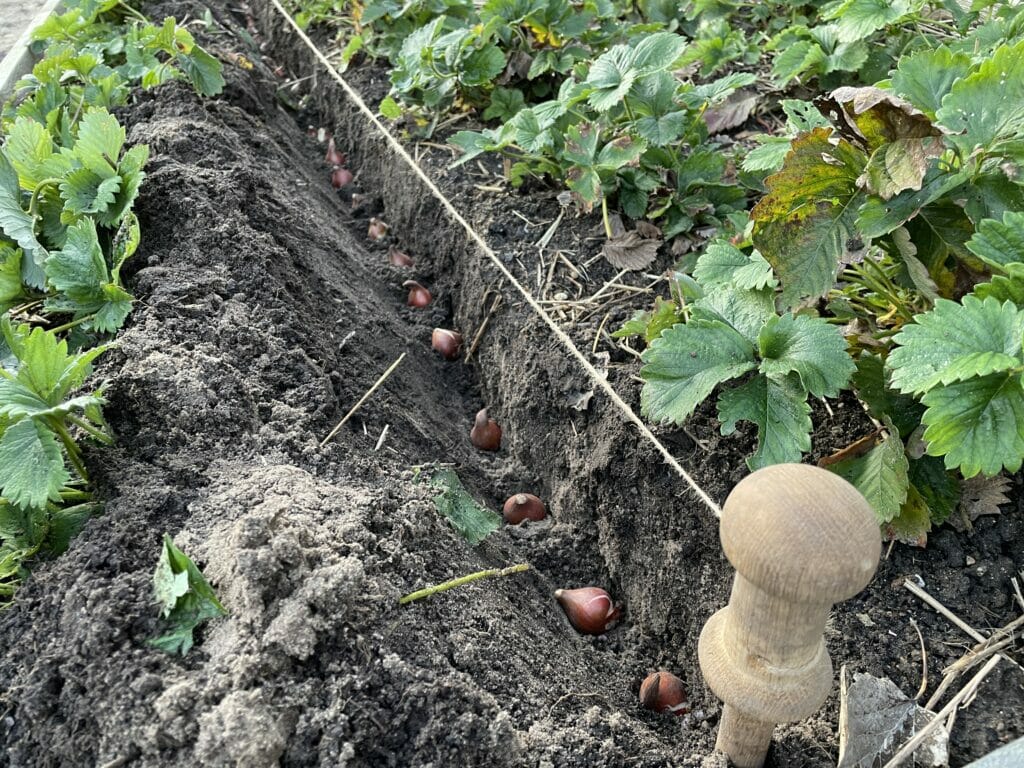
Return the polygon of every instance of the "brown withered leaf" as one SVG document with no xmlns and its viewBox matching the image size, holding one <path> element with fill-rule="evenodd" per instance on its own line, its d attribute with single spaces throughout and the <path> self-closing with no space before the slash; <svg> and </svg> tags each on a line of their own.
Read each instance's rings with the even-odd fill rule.
<svg viewBox="0 0 1024 768">
<path fill-rule="evenodd" d="M 710 135 L 719 133 L 741 125 L 746 122 L 757 103 L 758 99 L 756 93 L 744 90 L 740 90 L 733 93 L 723 102 L 706 110 L 703 117 Z"/>
<path fill-rule="evenodd" d="M 906 190 L 920 190 L 930 159 L 940 157 L 945 147 L 939 138 L 932 136 L 920 138 L 901 138 L 883 145 L 874 151 L 863 173 L 856 181 L 859 186 L 887 200 Z"/>
<path fill-rule="evenodd" d="M 867 146 L 869 150 L 874 150 L 883 145 L 901 139 L 919 139 L 941 135 L 941 131 L 923 113 L 908 102 L 887 91 L 874 87 L 841 87 L 833 91 L 822 103 L 833 113 L 837 105 L 845 117 L 847 125 Z"/>
<path fill-rule="evenodd" d="M 658 226 L 651 222 L 646 220 L 638 220 L 635 225 L 636 232 L 642 237 L 649 239 L 661 239 L 661 230 Z"/>
<path fill-rule="evenodd" d="M 662 242 L 661 239 L 646 238 L 636 231 L 630 231 L 606 241 L 603 247 L 603 254 L 610 264 L 619 269 L 637 270 L 645 268 L 656 258 L 658 249 Z"/>
<path fill-rule="evenodd" d="M 982 475 L 977 475 L 963 482 L 961 499 L 957 514 L 952 515 L 949 521 L 958 531 L 971 530 L 973 521 L 983 515 L 993 515 L 1000 514 L 1000 506 L 1009 502 L 1007 494 L 1011 484 L 1010 479 L 1002 475 L 989 478 Z"/>
</svg>

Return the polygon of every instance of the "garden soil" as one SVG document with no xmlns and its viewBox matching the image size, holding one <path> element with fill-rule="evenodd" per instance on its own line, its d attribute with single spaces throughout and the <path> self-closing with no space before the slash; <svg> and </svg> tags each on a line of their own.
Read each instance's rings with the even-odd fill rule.
<svg viewBox="0 0 1024 768">
<path fill-rule="evenodd" d="M 117 344 L 99 363 L 117 446 L 89 451 L 87 462 L 107 506 L 57 560 L 39 563 L 12 607 L 0 615 L 0 763 L 12 766 L 428 766 L 509 767 L 697 766 L 709 763 L 720 706 L 701 682 L 695 651 L 699 628 L 727 600 L 732 571 L 718 547 L 716 520 L 592 382 L 400 162 L 372 134 L 320 73 L 306 107 L 334 130 L 372 204 L 361 208 L 329 187 L 322 148 L 282 104 L 286 77 L 308 77 L 311 64 L 268 7 L 255 7 L 255 24 L 218 1 L 211 8 L 221 27 L 199 37 L 226 62 L 227 90 L 218 100 L 202 101 L 180 82 L 138 95 L 121 113 L 132 143 L 149 143 L 152 158 L 137 207 L 144 238 L 126 277 L 139 302 Z M 930 687 L 971 642 L 900 586 L 909 575 L 980 631 L 1000 626 L 1016 616 L 1009 579 L 1024 565 L 1024 513 L 1017 476 L 1013 508 L 978 521 L 973 535 L 933 531 L 927 550 L 895 546 L 865 593 L 837 608 L 825 637 L 836 665 L 889 678 L 911 695 L 921 682 L 920 627 L 927 650 Z M 146 644 L 161 631 L 150 581 L 165 530 L 202 567 L 231 615 L 206 624 L 186 657 L 167 656 Z M 496 509 L 509 494 L 529 490 L 548 501 L 547 521 L 499 531 L 472 548 L 438 515 L 423 477 L 437 464 L 452 465 L 477 499 Z M 1024 673 L 1003 662 L 956 721 L 953 765 L 960 765 L 1024 733 Z M 662 438 L 719 504 L 743 474 L 752 435 L 718 438 L 709 408 L 684 431 L 662 430 Z M 777 729 L 769 765 L 816 768 L 835 764 L 837 701 L 835 693 L 818 717 Z M 619 626 L 598 639 L 575 633 L 551 596 L 556 587 L 605 586 L 625 609 Z M 667 668 L 687 681 L 693 711 L 685 717 L 656 716 L 637 706 L 638 683 L 656 668 Z M 431 328 L 456 326 L 472 337 L 496 294 L 503 297 L 470 364 L 447 363 L 429 349 Z M 864 425 L 857 404 L 840 399 L 818 415 L 817 456 L 843 445 Z M 478 583 L 399 608 L 399 595 L 455 576 L 519 562 L 531 564 L 528 573 Z M 505 429 L 502 451 L 482 455 L 467 440 L 473 414 L 484 405 Z M 321 447 L 324 436 L 403 351 L 407 357 L 332 441 Z M 412 275 L 430 287 L 436 299 L 425 311 L 408 308 L 401 283 Z M 145 9 L 150 16 L 202 17 L 203 6 L 175 3 Z M 370 244 L 365 233 L 371 211 L 392 224 L 389 242 Z M 412 254 L 411 271 L 388 266 L 390 241 Z M 500 201 L 473 210 L 477 220 L 509 216 Z M 609 372 L 613 382 L 631 381 L 625 367 Z M 254 31 L 267 56 L 247 45 Z"/>
</svg>

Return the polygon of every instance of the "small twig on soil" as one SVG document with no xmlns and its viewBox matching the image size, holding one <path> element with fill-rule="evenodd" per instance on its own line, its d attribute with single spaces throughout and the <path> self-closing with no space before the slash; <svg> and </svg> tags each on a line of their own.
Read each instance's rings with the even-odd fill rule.
<svg viewBox="0 0 1024 768">
<path fill-rule="evenodd" d="M 604 315 L 595 335 L 592 347 L 592 354 L 596 354 L 598 345 L 599 345 L 601 338 L 601 334 L 607 321 L 609 318 L 611 313 L 609 312 Z"/>
<path fill-rule="evenodd" d="M 406 352 L 403 352 L 346 414 L 330 433 L 320 442 L 319 447 L 322 448 L 336 435 L 341 428 L 358 410 L 363 404 L 381 385 L 394 371 L 406 356 Z"/>
<path fill-rule="evenodd" d="M 529 570 L 529 564 L 523 563 L 500 569 L 487 569 L 463 576 L 440 584 L 427 587 L 409 594 L 399 599 L 399 604 L 404 605 L 417 600 L 429 597 L 435 594 L 485 578 L 501 577 Z"/>
<path fill-rule="evenodd" d="M 909 579 L 905 579 L 904 586 L 916 596 L 947 618 L 951 622 L 979 643 L 986 643 L 991 638 L 987 638 L 953 613 L 934 597 Z M 1024 672 L 1024 667 L 1010 657 L 1000 654 L 999 657 L 1009 662 Z M 993 635 L 998 634 L 998 630 Z"/>
<path fill-rule="evenodd" d="M 944 677 L 942 681 L 926 704 L 926 708 L 932 709 L 942 697 L 945 692 L 958 676 L 972 668 L 988 657 L 1016 641 L 1017 637 L 1016 631 L 1024 622 L 1024 615 L 1002 628 L 997 630 L 985 641 L 977 644 L 970 649 L 958 660 L 943 670 Z"/>
<path fill-rule="evenodd" d="M 376 452 L 380 450 L 384 443 L 389 430 L 390 425 L 386 424 L 381 433 L 375 445 L 374 450 Z"/>
<path fill-rule="evenodd" d="M 837 762 L 838 766 L 843 764 L 848 738 L 848 695 L 847 664 L 842 664 L 840 672 L 840 697 L 838 730 L 839 752 Z"/>
<path fill-rule="evenodd" d="M 479 346 L 490 320 L 493 316 L 502 302 L 502 298 L 501 294 L 497 294 L 491 306 L 476 332 L 464 360 L 468 363 Z"/>
<path fill-rule="evenodd" d="M 896 768 L 912 755 L 916 749 L 930 734 L 936 728 L 970 695 L 974 693 L 983 680 L 995 667 L 999 663 L 1000 657 L 994 657 L 973 677 L 963 689 L 959 692 L 920 730 L 905 744 L 883 768 Z"/>
<path fill-rule="evenodd" d="M 911 617 L 910 622 L 917 633 L 919 638 L 921 651 L 922 675 L 921 683 L 917 693 L 914 698 L 915 702 L 920 700 L 926 691 L 928 682 L 927 652 L 924 639 L 920 629 L 916 621 Z"/>
<path fill-rule="evenodd" d="M 1024 610 L 1024 595 L 1022 592 L 1019 577 L 1013 577 L 1011 581 L 1017 601 L 1023 612 Z M 1020 575 L 1024 577 L 1024 572 Z"/>
<path fill-rule="evenodd" d="M 564 216 L 564 209 L 562 209 L 556 218 L 542 236 L 535 244 L 538 249 L 541 250 L 545 249 L 556 232 Z"/>
</svg>

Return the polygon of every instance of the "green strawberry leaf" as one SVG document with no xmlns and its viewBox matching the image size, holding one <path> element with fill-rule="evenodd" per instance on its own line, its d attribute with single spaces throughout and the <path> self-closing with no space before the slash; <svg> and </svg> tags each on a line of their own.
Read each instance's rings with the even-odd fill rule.
<svg viewBox="0 0 1024 768">
<path fill-rule="evenodd" d="M 194 642 L 193 632 L 200 624 L 209 619 L 227 615 L 227 611 L 223 607 L 203 574 L 191 559 L 175 546 L 169 535 L 164 534 L 161 555 L 153 576 L 154 594 L 159 605 L 161 616 L 167 620 L 168 631 L 160 637 L 149 640 L 150 644 L 168 653 L 186 654 Z"/>
<path fill-rule="evenodd" d="M 757 290 L 767 288 L 774 288 L 777 284 L 770 265 L 756 250 L 749 255 L 724 240 L 718 240 L 709 244 L 704 253 L 700 256 L 694 269 L 694 276 L 703 287 L 730 286 L 741 289 Z"/>
<path fill-rule="evenodd" d="M 968 294 L 961 304 L 945 299 L 938 299 L 932 311 L 916 316 L 913 324 L 906 325 L 894 339 L 896 346 L 888 357 L 892 386 L 902 392 L 920 394 L 940 384 L 953 382 L 972 375 L 981 375 L 1008 368 L 1010 359 L 1019 364 L 1024 330 L 1024 314 L 1010 302 L 1001 303 L 993 298 L 982 299 Z"/>
<path fill-rule="evenodd" d="M 978 146 L 991 153 L 994 145 L 1002 141 L 1020 138 L 1024 133 L 1024 40 L 1012 45 L 1001 45 L 970 74 L 954 83 L 936 115 L 937 120 L 950 131 L 959 135 L 950 138 L 968 155 Z"/>
<path fill-rule="evenodd" d="M 680 324 L 664 331 L 642 355 L 644 366 L 639 373 L 645 382 L 641 395 L 642 410 L 651 419 L 658 422 L 673 422 L 680 425 L 690 416 L 698 404 L 708 397 L 718 384 L 742 375 L 756 366 L 753 345 L 736 330 L 724 322 L 713 320 L 694 320 L 687 324 Z"/>
<path fill-rule="evenodd" d="M 874 447 L 862 456 L 835 463 L 830 469 L 847 480 L 862 493 L 873 509 L 880 525 L 886 523 L 897 517 L 907 497 L 909 482 L 908 476 L 909 462 L 902 442 L 895 427 L 887 422 L 888 434 Z"/>
<path fill-rule="evenodd" d="M 455 472 L 451 470 L 441 470 L 433 475 L 430 480 L 431 485 L 440 489 L 442 493 L 434 498 L 434 504 L 440 514 L 448 520 L 458 533 L 464 537 L 470 545 L 475 546 L 496 530 L 500 524 L 500 516 L 479 504 L 466 489 Z"/>
<path fill-rule="evenodd" d="M 847 383 L 856 366 L 847 352 L 847 343 L 838 327 L 821 318 L 787 314 L 770 319 L 761 331 L 758 340 L 759 352 L 762 359 L 759 370 L 767 376 L 780 378 L 795 372 L 806 391 L 817 397 L 834 397 Z"/>
<path fill-rule="evenodd" d="M 934 388 L 922 396 L 922 402 L 927 408 L 922 420 L 927 427 L 924 434 L 928 455 L 943 456 L 946 468 L 959 470 L 966 479 L 980 473 L 993 477 L 1004 469 L 1016 473 L 1024 460 L 1024 384 L 1019 371 L 995 373 Z"/>
<path fill-rule="evenodd" d="M 45 425 L 32 419 L 24 418 L 7 427 L 0 437 L 0 475 L 3 479 L 0 493 L 12 503 L 26 508 L 43 509 L 48 501 L 60 501 L 60 489 L 71 479 L 65 466 L 61 448 L 54 435 Z"/>
<path fill-rule="evenodd" d="M 750 421 L 758 426 L 758 449 L 745 461 L 752 470 L 779 463 L 799 462 L 803 453 L 810 450 L 811 419 L 805 391 L 792 377 L 772 378 L 756 375 L 743 385 L 723 391 L 718 400 L 718 414 L 723 435 L 735 433 L 737 421 Z"/>
<path fill-rule="evenodd" d="M 980 222 L 975 233 L 967 243 L 966 247 L 985 262 L 996 267 L 1003 267 L 1011 263 L 1024 262 L 1024 211 L 1008 211 L 1003 214 L 1002 221 L 987 219 Z"/>
<path fill-rule="evenodd" d="M 892 87 L 895 92 L 904 97 L 928 115 L 933 118 L 941 107 L 943 99 L 950 91 L 954 83 L 967 76 L 971 69 L 971 58 L 963 53 L 954 53 L 944 46 L 934 49 L 924 49 L 900 58 L 892 75 Z"/>
</svg>

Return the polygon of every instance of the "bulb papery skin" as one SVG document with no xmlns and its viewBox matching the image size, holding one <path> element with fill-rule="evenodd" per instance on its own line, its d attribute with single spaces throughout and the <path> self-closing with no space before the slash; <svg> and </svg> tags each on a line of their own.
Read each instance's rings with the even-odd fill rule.
<svg viewBox="0 0 1024 768">
<path fill-rule="evenodd" d="M 582 633 L 596 635 L 603 634 L 613 626 L 619 615 L 619 610 L 615 606 L 610 596 L 605 590 L 595 587 L 586 587 L 577 589 L 557 589 L 555 595 L 573 626 Z"/>
</svg>

